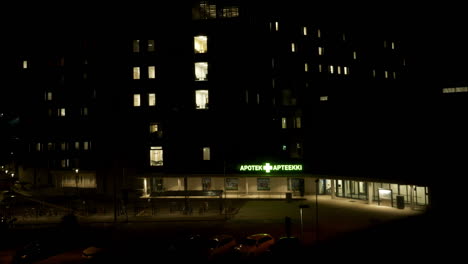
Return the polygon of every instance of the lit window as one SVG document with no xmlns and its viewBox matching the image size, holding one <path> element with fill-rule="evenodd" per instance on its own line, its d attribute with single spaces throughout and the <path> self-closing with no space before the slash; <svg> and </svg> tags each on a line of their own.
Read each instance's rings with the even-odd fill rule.
<svg viewBox="0 0 468 264">
<path fill-rule="evenodd" d="M 140 67 L 133 67 L 133 79 L 135 80 L 140 79 Z"/>
<path fill-rule="evenodd" d="M 279 22 L 275 22 L 275 31 L 279 31 Z"/>
<path fill-rule="evenodd" d="M 207 80 L 208 70 L 208 63 L 206 62 L 196 62 L 195 65 L 195 79 L 198 81 L 203 81 Z"/>
<path fill-rule="evenodd" d="M 156 104 L 156 95 L 155 93 L 152 93 L 148 94 L 148 102 L 149 106 L 155 106 Z"/>
<path fill-rule="evenodd" d="M 334 73 L 334 69 L 333 65 L 330 65 L 329 68 L 330 73 L 333 74 Z"/>
<path fill-rule="evenodd" d="M 337 66 L 337 74 L 339 74 L 340 76 L 341 72 L 341 66 Z"/>
<path fill-rule="evenodd" d="M 349 68 L 345 66 L 344 68 L 343 66 L 344 74 L 344 75 L 348 75 L 349 73 Z"/>
<path fill-rule="evenodd" d="M 63 142 L 61 144 L 61 150 L 64 151 L 67 149 L 67 143 Z"/>
<path fill-rule="evenodd" d="M 153 40 L 148 40 L 148 44 L 147 49 L 148 52 L 154 52 L 155 50 L 155 41 Z"/>
<path fill-rule="evenodd" d="M 52 92 L 46 92 L 46 101 L 52 101 Z"/>
<path fill-rule="evenodd" d="M 320 38 L 321 38 L 321 33 L 320 29 L 317 29 L 317 37 Z"/>
<path fill-rule="evenodd" d="M 375 78 L 376 76 L 376 70 L 372 70 L 373 77 Z"/>
<path fill-rule="evenodd" d="M 36 151 L 41 151 L 42 149 L 42 144 L 40 143 L 36 143 Z"/>
<path fill-rule="evenodd" d="M 141 101 L 140 94 L 134 94 L 133 97 L 133 105 L 134 107 L 138 107 L 141 106 Z"/>
<path fill-rule="evenodd" d="M 287 146 L 286 145 L 282 145 L 282 150 L 285 151 L 287 150 Z"/>
<path fill-rule="evenodd" d="M 22 65 L 23 69 L 27 69 L 28 67 L 28 61 L 27 60 L 23 60 L 23 61 Z"/>
<path fill-rule="evenodd" d="M 357 53 L 355 50 L 353 53 L 353 59 L 356 60 L 357 58 Z"/>
<path fill-rule="evenodd" d="M 396 72 L 393 72 L 393 79 L 396 79 Z"/>
<path fill-rule="evenodd" d="M 322 65 L 320 63 L 318 66 L 319 72 L 322 72 Z"/>
<path fill-rule="evenodd" d="M 294 52 L 295 52 L 295 43 L 291 43 L 291 51 Z"/>
<path fill-rule="evenodd" d="M 216 5 L 214 4 L 210 4 L 209 1 L 200 1 L 199 6 L 199 12 L 198 17 L 199 15 L 200 19 L 212 19 L 216 18 Z"/>
<path fill-rule="evenodd" d="M 195 36 L 194 39 L 194 49 L 195 53 L 206 53 L 207 51 L 207 36 Z"/>
<path fill-rule="evenodd" d="M 394 50 L 395 48 L 395 43 L 393 42 L 391 42 L 391 49 Z"/>
<path fill-rule="evenodd" d="M 83 150 L 89 150 L 90 148 L 90 142 L 88 141 L 84 141 L 83 144 Z"/>
<path fill-rule="evenodd" d="M 345 41 L 346 41 L 346 34 L 343 33 L 342 36 L 342 40 Z"/>
<path fill-rule="evenodd" d="M 323 55 L 324 53 L 324 48 L 320 47 L 318 47 L 318 55 Z"/>
<path fill-rule="evenodd" d="M 96 174 L 80 173 L 75 173 L 71 174 L 66 174 L 61 177 L 61 186 L 63 187 L 84 188 L 97 188 L 96 178 Z"/>
<path fill-rule="evenodd" d="M 64 117 L 66 113 L 65 108 L 59 108 L 58 111 L 58 116 L 60 116 Z"/>
<path fill-rule="evenodd" d="M 275 60 L 273 57 L 271 60 L 271 64 L 272 68 L 275 68 Z"/>
<path fill-rule="evenodd" d="M 138 52 L 140 51 L 140 40 L 133 40 L 133 52 L 137 53 Z"/>
<path fill-rule="evenodd" d="M 61 167 L 64 168 L 68 168 L 69 166 L 69 159 L 62 159 L 61 162 Z"/>
<path fill-rule="evenodd" d="M 88 108 L 86 107 L 82 107 L 81 110 L 81 115 L 84 116 L 88 116 Z"/>
<path fill-rule="evenodd" d="M 155 66 L 148 66 L 148 78 L 150 79 L 154 79 L 155 77 Z"/>
<path fill-rule="evenodd" d="M 295 121 L 294 124 L 295 128 L 301 128 L 301 117 L 295 117 Z"/>
<path fill-rule="evenodd" d="M 74 144 L 74 146 L 75 150 L 79 150 L 80 148 L 80 142 L 78 141 L 77 140 Z"/>
<path fill-rule="evenodd" d="M 208 90 L 197 90 L 195 91 L 196 109 L 208 109 L 209 95 Z"/>
<path fill-rule="evenodd" d="M 54 150 L 54 144 L 52 142 L 48 142 L 47 146 L 47 150 L 50 151 Z"/>
<path fill-rule="evenodd" d="M 157 123 L 150 123 L 150 133 L 153 133 L 158 132 L 159 126 L 159 124 Z"/>
<path fill-rule="evenodd" d="M 320 101 L 328 101 L 328 96 L 320 96 Z"/>
<path fill-rule="evenodd" d="M 404 58 L 402 61 L 402 65 L 405 66 L 406 66 L 406 60 Z"/>
<path fill-rule="evenodd" d="M 210 160 L 210 147 L 203 147 L 203 160 Z"/>
<path fill-rule="evenodd" d="M 387 80 L 388 76 L 388 71 L 385 71 L 384 74 L 384 75 Z"/>
<path fill-rule="evenodd" d="M 150 149 L 150 166 L 163 166 L 163 151 L 162 146 L 151 146 Z"/>
<path fill-rule="evenodd" d="M 229 6 L 231 7 L 224 7 L 221 11 L 221 17 L 227 18 L 238 17 L 239 15 L 239 8 L 234 6 Z"/>
<path fill-rule="evenodd" d="M 287 127 L 287 118 L 286 117 L 282 117 L 281 122 L 282 120 L 282 129 L 286 129 Z"/>
<path fill-rule="evenodd" d="M 305 63 L 304 66 L 304 71 L 307 72 L 308 72 L 308 63 Z"/>
<path fill-rule="evenodd" d="M 303 27 L 303 35 L 306 36 L 307 34 L 307 27 Z"/>
</svg>

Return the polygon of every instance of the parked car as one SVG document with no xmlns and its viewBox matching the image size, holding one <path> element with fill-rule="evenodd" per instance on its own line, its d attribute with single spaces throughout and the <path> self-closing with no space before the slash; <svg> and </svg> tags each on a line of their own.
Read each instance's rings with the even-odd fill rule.
<svg viewBox="0 0 468 264">
<path fill-rule="evenodd" d="M 255 234 L 247 236 L 238 246 L 236 246 L 235 250 L 240 253 L 241 256 L 259 256 L 269 251 L 271 246 L 275 243 L 275 239 L 272 235 L 265 233 L 258 233 L 260 234 Z"/>
<path fill-rule="evenodd" d="M 208 246 L 207 248 L 208 239 L 207 238 L 197 234 L 193 234 L 195 235 L 190 235 L 178 238 L 170 244 L 168 250 L 170 255 L 176 259 L 182 261 L 193 259 L 200 260 L 204 259 L 208 254 Z"/>
<path fill-rule="evenodd" d="M 11 262 L 15 264 L 26 263 L 32 263 L 46 258 L 57 253 L 59 250 L 53 247 L 53 245 L 47 241 L 34 240 L 27 243 L 17 251 L 13 257 L 13 262 Z"/>
<path fill-rule="evenodd" d="M 270 249 L 271 249 L 273 256 L 282 258 L 285 257 L 289 258 L 296 257 L 301 253 L 301 250 L 302 246 L 300 240 L 296 237 L 281 237 L 272 245 Z"/>
<path fill-rule="evenodd" d="M 104 254 L 105 250 L 104 248 L 100 247 L 90 246 L 92 247 L 85 248 L 82 252 L 82 257 L 88 259 L 98 258 L 100 256 Z"/>
<path fill-rule="evenodd" d="M 208 259 L 211 260 L 216 259 L 229 253 L 233 251 L 234 248 L 237 244 L 236 240 L 233 236 L 225 234 L 219 234 L 221 235 L 216 235 L 209 238 L 207 242 L 208 252 Z"/>
</svg>

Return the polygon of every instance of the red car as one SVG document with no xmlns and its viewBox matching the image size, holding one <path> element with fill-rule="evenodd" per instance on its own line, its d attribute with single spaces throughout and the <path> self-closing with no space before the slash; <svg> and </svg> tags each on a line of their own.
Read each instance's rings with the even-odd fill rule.
<svg viewBox="0 0 468 264">
<path fill-rule="evenodd" d="M 238 245 L 235 249 L 243 256 L 259 256 L 269 251 L 271 246 L 275 243 L 275 239 L 272 235 L 265 233 L 260 233 L 258 234 L 254 234 L 246 237 L 242 243 Z"/>
</svg>

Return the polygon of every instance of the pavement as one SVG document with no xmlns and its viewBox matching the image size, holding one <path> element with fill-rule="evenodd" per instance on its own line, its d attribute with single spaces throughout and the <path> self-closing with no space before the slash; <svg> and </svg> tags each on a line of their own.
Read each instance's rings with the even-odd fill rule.
<svg viewBox="0 0 468 264">
<path fill-rule="evenodd" d="M 275 198 L 262 198 L 257 195 L 256 199 L 235 199 L 226 197 L 226 199 L 212 198 L 204 199 L 193 197 L 189 198 L 193 211 L 182 210 L 186 201 L 182 198 L 176 199 L 172 197 L 130 202 L 126 214 L 114 215 L 112 204 L 106 204 L 106 210 L 88 215 L 84 214 L 76 216 L 81 226 L 102 227 L 113 230 L 110 236 L 117 241 L 136 241 L 143 237 L 145 241 L 154 235 L 166 239 L 185 236 L 195 232 L 209 236 L 220 232 L 234 235 L 239 239 L 254 233 L 269 233 L 278 238 L 289 233 L 293 236 L 299 237 L 305 246 L 329 254 L 337 251 L 350 252 L 364 250 L 386 255 L 397 250 L 425 248 L 431 250 L 437 249 L 439 241 L 437 236 L 444 234 L 433 227 L 435 222 L 424 208 L 411 208 L 407 206 L 403 209 L 366 203 L 367 201 L 339 198 L 332 199 L 329 195 L 308 195 L 290 200 Z M 14 229 L 28 232 L 32 229 L 51 226 L 61 223 L 63 214 L 26 217 L 19 216 Z M 8 249 L 0 250 L 0 260 L 8 257 Z M 286 225 L 286 218 L 290 219 L 290 225 Z M 220 204 L 224 207 L 221 211 Z M 345 260 L 345 255 L 341 256 Z"/>
</svg>

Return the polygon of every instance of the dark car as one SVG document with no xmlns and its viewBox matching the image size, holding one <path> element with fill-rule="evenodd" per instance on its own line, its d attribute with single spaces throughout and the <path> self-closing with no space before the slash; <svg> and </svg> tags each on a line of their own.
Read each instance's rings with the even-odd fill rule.
<svg viewBox="0 0 468 264">
<path fill-rule="evenodd" d="M 67 248 L 64 243 L 60 243 L 58 242 L 54 243 L 49 240 L 43 240 L 37 239 L 31 241 L 27 243 L 17 251 L 13 257 L 13 264 L 26 263 L 31 263 L 42 260 L 54 255 L 64 252 Z"/>
<path fill-rule="evenodd" d="M 195 235 L 191 235 L 178 238 L 173 242 L 170 245 L 168 250 L 170 255 L 174 256 L 174 259 L 182 261 L 183 260 L 189 260 L 191 259 L 202 260 L 208 257 L 208 250 L 209 250 L 207 246 L 208 242 L 207 238 L 197 234 Z"/>
<path fill-rule="evenodd" d="M 273 256 L 282 258 L 287 257 L 288 259 L 297 258 L 301 252 L 302 245 L 300 241 L 297 237 L 281 237 L 270 247 L 271 253 L 272 251 Z"/>
<path fill-rule="evenodd" d="M 34 240 L 26 244 L 20 249 L 17 251 L 13 258 L 13 263 L 15 264 L 26 263 L 30 263 L 44 259 L 48 257 L 50 255 L 48 254 L 49 248 L 46 246 L 44 246 L 44 243 L 38 240 Z"/>
</svg>

